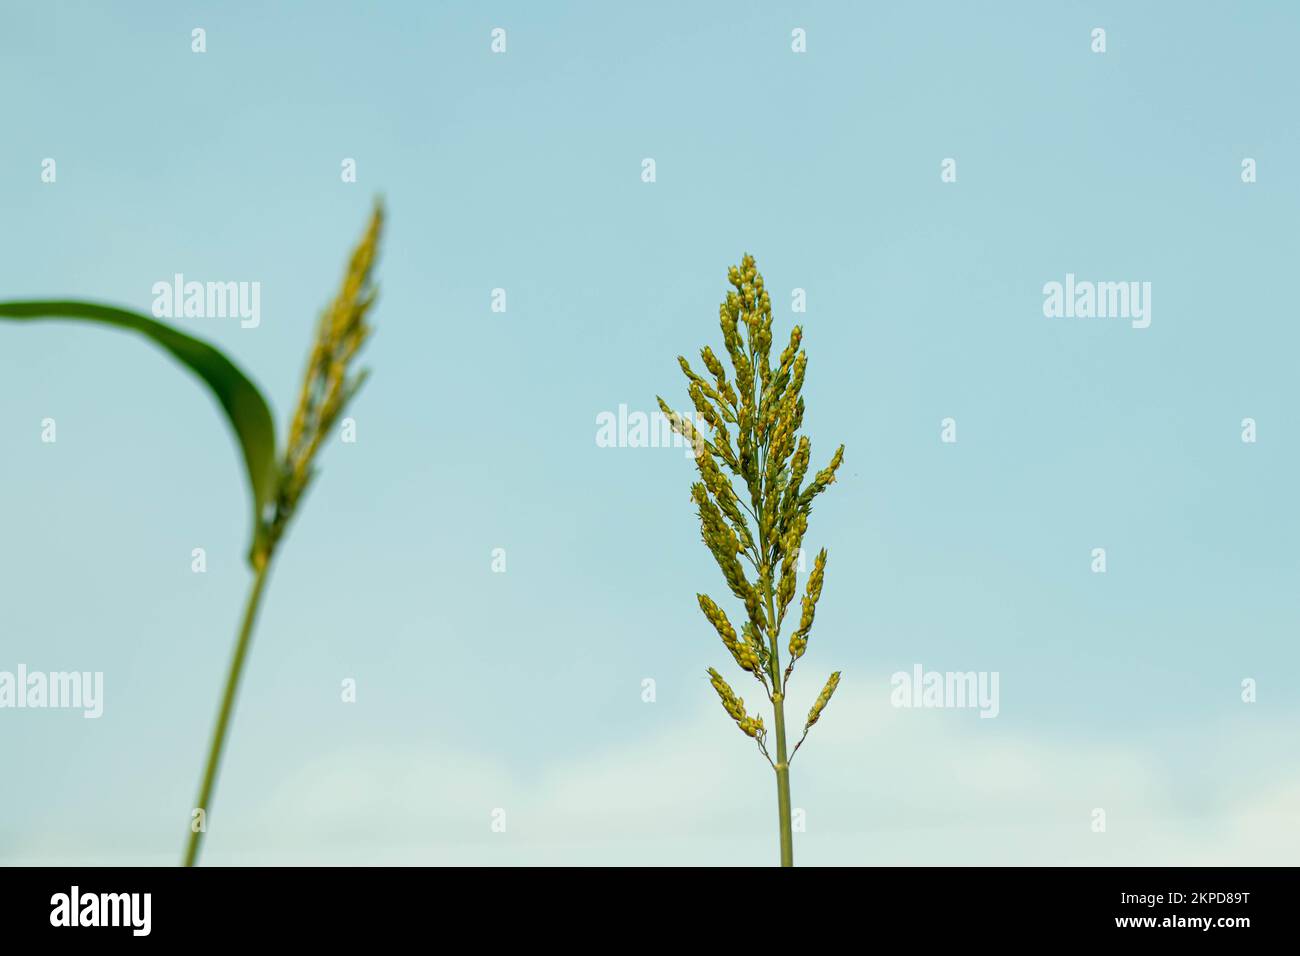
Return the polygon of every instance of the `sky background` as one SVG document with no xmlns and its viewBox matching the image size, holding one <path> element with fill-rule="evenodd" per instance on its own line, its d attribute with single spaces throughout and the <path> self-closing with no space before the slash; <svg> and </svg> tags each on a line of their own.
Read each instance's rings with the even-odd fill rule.
<svg viewBox="0 0 1300 956">
<path fill-rule="evenodd" d="M 687 402 L 675 356 L 721 345 L 716 321 L 728 266 L 753 252 L 772 292 L 778 347 L 799 320 L 809 358 L 806 425 L 818 467 L 840 441 L 848 447 L 840 478 L 815 508 L 806 545 L 832 555 L 810 645 L 789 693 L 797 723 L 832 669 L 844 682 L 793 766 L 797 862 L 812 864 L 1296 863 L 1300 856 L 1300 648 L 1296 264 L 1300 130 L 1294 121 L 1298 9 L 1289 4 L 929 3 L 387 3 L 1 3 L 0 298 L 80 297 L 149 310 L 157 280 L 260 281 L 261 326 L 213 317 L 176 323 L 226 350 L 270 396 L 283 431 L 312 333 L 377 193 L 390 210 L 355 444 L 335 444 L 276 564 L 243 685 L 204 848 L 204 863 L 776 863 L 775 787 L 770 769 L 720 709 L 703 671 L 715 665 L 755 704 L 759 701 L 696 608 L 696 591 L 727 597 L 687 499 L 694 468 L 679 449 L 597 447 L 597 415 Z M 236 447 L 209 395 L 141 338 L 72 324 L 3 324 L 0 337 L 0 669 L 103 671 L 104 717 L 54 710 L 0 710 L 0 863 L 169 863 L 179 860 L 246 587 L 247 497 Z M 914 667 L 1000 673 L 1000 715 L 890 707 L 890 674 Z M 1085 280 L 1152 282 L 1152 322 L 1044 318 L 1042 286 L 1070 272 Z M 507 54 L 489 51 L 493 27 L 507 30 Z M 1242 184 L 1242 158 L 1257 159 L 1258 183 Z M 943 418 L 956 418 L 958 442 L 939 441 Z M 194 547 L 207 549 L 208 573 L 191 573 Z M 806 289 L 807 314 L 791 314 L 792 289 Z M 191 53 L 192 28 L 207 30 L 207 53 Z M 1258 421 L 1258 442 L 1241 442 L 1242 418 Z M 1107 549 L 1107 574 L 1091 573 L 1094 547 Z M 1090 51 L 1092 28 L 1107 29 L 1107 52 Z M 944 158 L 957 159 L 957 183 L 939 181 Z M 43 158 L 57 160 L 57 183 L 40 182 Z M 343 679 L 357 680 L 357 703 L 340 702 Z M 807 30 L 807 53 L 791 52 L 793 28 Z M 507 312 L 490 311 L 492 289 L 507 290 Z M 40 442 L 45 417 L 57 420 L 57 443 Z"/>
</svg>

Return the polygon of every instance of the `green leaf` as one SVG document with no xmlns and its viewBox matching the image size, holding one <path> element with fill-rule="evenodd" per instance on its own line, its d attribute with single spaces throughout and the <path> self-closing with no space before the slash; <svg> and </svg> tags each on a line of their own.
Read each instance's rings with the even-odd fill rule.
<svg viewBox="0 0 1300 956">
<path fill-rule="evenodd" d="M 258 545 L 265 512 L 275 494 L 277 478 L 274 422 L 265 399 L 243 372 L 215 347 L 138 313 L 101 304 L 77 301 L 26 301 L 22 302 L 0 302 L 0 318 L 22 321 L 47 319 L 60 320 L 83 320 L 126 329 L 142 334 L 163 348 L 205 382 L 224 411 L 241 447 L 253 502 L 253 541 L 250 560 Z"/>
</svg>

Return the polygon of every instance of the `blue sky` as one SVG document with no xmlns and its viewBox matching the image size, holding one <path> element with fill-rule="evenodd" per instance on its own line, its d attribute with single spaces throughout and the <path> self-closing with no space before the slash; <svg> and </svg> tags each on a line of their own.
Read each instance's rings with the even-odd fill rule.
<svg viewBox="0 0 1300 956">
<path fill-rule="evenodd" d="M 1296 474 L 1295 293 L 1300 136 L 1293 121 L 1295 11 L 1284 4 L 1225 9 L 1208 4 L 663 4 L 641 7 L 589 4 L 7 4 L 0 76 L 9 96 L 0 149 L 0 298 L 84 297 L 149 309 L 152 284 L 172 277 L 262 283 L 261 326 L 216 317 L 176 322 L 227 350 L 288 415 L 313 327 L 377 193 L 391 212 L 356 444 L 336 444 L 277 564 L 246 676 L 205 849 L 206 862 L 770 862 L 776 858 L 771 773 L 717 707 L 703 670 L 726 660 L 693 595 L 724 592 L 687 501 L 692 468 L 679 450 L 596 447 L 599 413 L 686 400 L 675 357 L 714 345 L 727 267 L 752 251 L 773 293 L 778 341 L 798 318 L 809 357 L 806 425 L 819 463 L 845 442 L 845 467 L 814 513 L 807 543 L 832 552 L 816 630 L 790 695 L 800 714 L 833 668 L 845 681 L 794 766 L 794 804 L 808 811 L 799 862 L 1295 862 L 1300 811 Z M 179 855 L 244 591 L 247 502 L 234 446 L 209 398 L 141 340 L 70 325 L 0 327 L 0 668 L 104 671 L 105 714 L 0 710 L 0 764 L 20 782 L 0 792 L 0 861 L 169 862 Z M 891 709 L 889 676 L 914 666 L 1000 673 L 1000 715 Z M 1065 278 L 1152 283 L 1152 324 L 1044 317 L 1042 286 Z M 190 572 L 192 548 L 207 549 L 208 573 Z M 342 679 L 358 681 L 357 703 L 339 702 Z M 507 53 L 490 53 L 492 28 L 507 30 Z M 792 289 L 807 290 L 807 314 L 791 314 Z M 43 418 L 57 420 L 58 442 L 39 441 Z M 207 30 L 207 53 L 191 53 L 192 28 Z M 1107 29 L 1107 52 L 1090 51 L 1092 28 Z M 1095 807 L 1108 810 L 1105 835 L 1088 827 Z M 945 417 L 957 420 L 957 443 L 939 441 Z M 1258 442 L 1240 441 L 1244 417 L 1257 420 Z M 1107 549 L 1107 573 L 1090 572 L 1095 547 Z M 791 52 L 792 29 L 807 30 L 807 53 Z M 1258 182 L 1240 181 L 1245 157 L 1258 161 Z M 1242 679 L 1258 681 L 1258 701 L 1241 702 Z M 492 289 L 507 290 L 507 312 L 490 311 Z M 506 549 L 507 573 L 491 572 L 492 549 Z M 490 832 L 495 807 L 507 809 L 507 832 Z M 40 182 L 44 158 L 57 160 L 57 182 Z M 339 181 L 349 156 L 360 181 Z"/>
</svg>

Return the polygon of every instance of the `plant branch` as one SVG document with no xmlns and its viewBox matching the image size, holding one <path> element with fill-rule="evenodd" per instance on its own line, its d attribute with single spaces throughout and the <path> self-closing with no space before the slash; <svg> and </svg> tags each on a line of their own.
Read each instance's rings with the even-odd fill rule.
<svg viewBox="0 0 1300 956">
<path fill-rule="evenodd" d="M 802 744 L 807 738 L 810 727 L 805 729 L 802 736 L 791 752 L 788 763 L 792 763 L 795 755 Z"/>
</svg>

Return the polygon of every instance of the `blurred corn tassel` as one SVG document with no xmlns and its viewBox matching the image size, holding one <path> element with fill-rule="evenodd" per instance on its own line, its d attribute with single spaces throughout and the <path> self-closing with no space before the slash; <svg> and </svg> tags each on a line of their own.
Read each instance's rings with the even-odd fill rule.
<svg viewBox="0 0 1300 956">
<path fill-rule="evenodd" d="M 290 427 L 267 515 L 259 515 L 251 556 L 255 572 L 235 646 L 195 808 L 206 819 L 214 792 L 217 774 L 239 684 L 273 555 L 315 473 L 315 459 L 338 419 L 365 379 L 365 372 L 352 371 L 358 354 L 371 331 L 366 318 L 377 297 L 371 279 L 383 223 L 383 209 L 377 202 L 364 237 L 353 252 L 339 292 L 319 320 L 299 398 Z M 183 860 L 185 866 L 196 865 L 204 829 L 192 825 Z"/>
<path fill-rule="evenodd" d="M 288 435 L 273 515 L 269 519 L 262 550 L 264 560 L 274 549 L 316 472 L 314 462 L 321 444 L 366 379 L 367 371 L 352 372 L 352 365 L 372 330 L 366 318 L 378 294 L 371 281 L 383 224 L 383 206 L 376 204 L 365 235 L 353 252 L 339 293 L 321 316 Z"/>
</svg>

